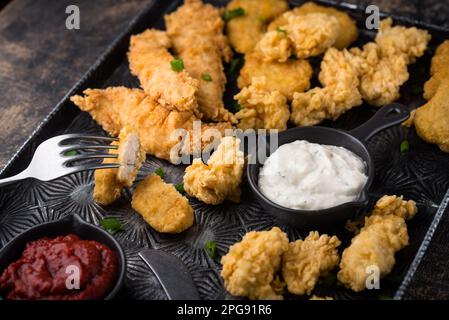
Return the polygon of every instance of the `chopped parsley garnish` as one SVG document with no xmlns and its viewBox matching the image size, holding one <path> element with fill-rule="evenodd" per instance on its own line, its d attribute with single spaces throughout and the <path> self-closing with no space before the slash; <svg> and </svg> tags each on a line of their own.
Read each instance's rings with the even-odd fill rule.
<svg viewBox="0 0 449 320">
<path fill-rule="evenodd" d="M 178 183 L 180 184 L 176 184 L 175 187 L 178 192 L 183 193 L 185 192 L 184 185 L 183 183 Z"/>
<path fill-rule="evenodd" d="M 237 102 L 235 102 L 233 106 L 233 107 L 235 111 L 236 112 L 240 111 L 242 108 L 242 106 Z"/>
<path fill-rule="evenodd" d="M 408 140 L 403 140 L 400 146 L 400 151 L 403 153 L 405 153 L 409 151 L 410 147 L 410 145 Z"/>
<path fill-rule="evenodd" d="M 230 68 L 229 71 L 231 75 L 237 74 L 236 73 L 237 71 L 240 67 L 242 63 L 242 59 L 239 57 L 233 58 L 230 64 Z"/>
<path fill-rule="evenodd" d="M 245 15 L 245 10 L 242 8 L 240 7 L 232 10 L 228 10 L 224 12 L 223 19 L 226 21 L 228 21 L 234 18 Z"/>
<path fill-rule="evenodd" d="M 216 252 L 216 242 L 214 241 L 207 241 L 205 244 L 205 249 L 208 255 L 213 259 L 215 258 Z"/>
<path fill-rule="evenodd" d="M 156 169 L 154 173 L 159 176 L 163 179 L 165 178 L 165 173 L 163 169 L 164 168 L 159 167 L 161 168 Z"/>
<path fill-rule="evenodd" d="M 74 156 L 78 154 L 76 150 L 70 150 L 72 151 L 68 151 L 64 153 L 64 156 L 68 157 L 70 156 Z"/>
<path fill-rule="evenodd" d="M 105 218 L 100 221 L 100 225 L 106 230 L 110 233 L 113 234 L 118 233 L 116 232 L 124 231 L 125 229 L 121 222 L 115 218 Z"/>
<path fill-rule="evenodd" d="M 208 81 L 208 82 L 212 81 L 212 77 L 209 75 L 211 74 L 203 73 L 202 76 L 201 76 L 204 81 Z"/>
<path fill-rule="evenodd" d="M 171 61 L 171 67 L 173 71 L 178 72 L 182 72 L 180 71 L 184 70 L 184 63 L 182 59 L 181 58 L 177 58 Z"/>
<path fill-rule="evenodd" d="M 286 30 L 281 28 L 282 27 L 277 27 L 276 31 L 280 33 L 282 33 L 286 35 L 287 33 L 287 31 Z"/>
</svg>

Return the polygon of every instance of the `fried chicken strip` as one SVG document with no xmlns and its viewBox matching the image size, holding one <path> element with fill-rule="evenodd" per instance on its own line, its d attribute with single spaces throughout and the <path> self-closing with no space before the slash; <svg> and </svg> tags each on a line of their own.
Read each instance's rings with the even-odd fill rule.
<svg viewBox="0 0 449 320">
<path fill-rule="evenodd" d="M 184 5 L 178 8 L 178 10 L 165 17 L 167 33 L 173 43 L 173 47 L 176 53 L 183 61 L 186 69 L 189 75 L 198 81 L 199 85 L 197 95 L 199 110 L 202 114 L 204 120 L 236 122 L 232 113 L 225 109 L 223 101 L 226 79 L 222 62 L 222 57 L 225 61 L 229 62 L 232 56 L 232 52 L 223 33 L 224 23 L 221 17 L 218 9 L 209 4 L 205 4 L 200 0 L 186 0 Z"/>
<path fill-rule="evenodd" d="M 353 238 L 349 247 L 344 250 L 340 264 L 340 270 L 338 274 L 338 280 L 351 289 L 357 292 L 363 291 L 366 287 L 366 282 L 367 278 L 370 274 L 370 268 L 377 267 L 381 278 L 389 274 L 395 263 L 395 253 L 408 245 L 409 239 L 405 219 L 411 219 L 417 212 L 417 208 L 414 201 L 404 201 L 402 197 L 390 196 L 383 196 L 376 204 L 371 216 L 365 218 L 365 224 L 358 235 Z"/>
<path fill-rule="evenodd" d="M 326 119 L 335 120 L 345 112 L 354 107 L 362 104 L 361 94 L 358 89 L 359 85 L 359 75 L 357 67 L 353 62 L 351 54 L 346 49 L 339 51 L 334 48 L 329 48 L 325 54 L 321 66 L 321 70 L 319 78 L 324 88 L 315 88 L 304 93 L 295 93 L 293 98 L 291 115 L 290 120 L 298 126 L 309 126 L 317 124 Z"/>
<path fill-rule="evenodd" d="M 176 71 L 172 69 L 171 63 L 175 58 L 167 51 L 172 46 L 170 39 L 165 32 L 153 29 L 150 29 L 138 35 L 132 36 L 129 49 L 128 56 L 130 67 L 132 74 L 138 77 L 142 87 L 147 95 L 160 104 L 172 110 L 183 111 L 192 111 L 197 112 L 198 106 L 196 96 L 198 89 L 198 81 L 194 79 L 188 74 L 186 70 Z"/>
<path fill-rule="evenodd" d="M 312 2 L 307 2 L 302 5 L 291 10 L 283 14 L 270 23 L 268 30 L 273 31 L 287 24 L 288 24 L 288 15 L 292 14 L 296 16 L 303 16 L 312 13 L 322 13 L 334 17 L 338 20 L 337 37 L 334 44 L 335 47 L 340 50 L 346 48 L 358 38 L 358 31 L 356 23 L 346 12 L 337 10 L 335 8 L 318 5 Z"/>
<path fill-rule="evenodd" d="M 289 249 L 283 254 L 283 262 L 282 273 L 289 292 L 299 295 L 310 294 L 314 288 L 319 278 L 325 275 L 338 265 L 339 259 L 337 248 L 341 243 L 336 236 L 320 235 L 317 231 L 313 231 L 303 240 L 298 240 L 289 244 Z"/>
<path fill-rule="evenodd" d="M 252 52 L 260 38 L 261 38 L 266 31 L 268 23 L 288 9 L 288 3 L 284 0 L 266 0 L 262 1 L 258 0 L 232 0 L 227 5 L 226 10 L 229 11 L 240 8 L 244 9 L 244 16 L 236 17 L 228 21 L 226 29 L 229 40 L 233 48 L 239 53 L 246 54 Z"/>
<path fill-rule="evenodd" d="M 252 129 L 269 129 L 286 130 L 288 121 L 290 116 L 290 113 L 286 97 L 282 95 L 279 91 L 265 91 L 266 85 L 266 77 L 260 77 L 258 78 L 253 78 L 251 85 L 242 89 L 241 92 L 234 97 L 239 103 L 242 109 L 236 113 L 236 117 L 239 121 L 238 127 L 243 130 Z"/>
<path fill-rule="evenodd" d="M 445 81 L 449 81 L 449 39 L 440 44 L 438 47 L 432 59 L 431 64 L 431 68 L 430 72 L 432 77 L 425 83 L 424 90 L 424 98 L 429 101 L 436 93 L 441 83 Z"/>
<path fill-rule="evenodd" d="M 142 146 L 146 153 L 168 161 L 176 162 L 178 158 L 179 135 L 177 131 L 181 130 L 188 134 L 191 142 L 197 138 L 194 132 L 194 122 L 201 126 L 202 139 L 199 147 L 203 147 L 210 142 L 210 137 L 204 134 L 207 130 L 213 129 L 223 136 L 225 129 L 233 128 L 229 123 L 202 124 L 192 111 L 171 111 L 157 103 L 149 97 L 140 89 L 131 89 L 123 87 L 112 87 L 105 89 L 89 89 L 84 92 L 85 96 L 75 96 L 70 99 L 82 110 L 89 112 L 96 122 L 112 135 L 117 136 L 122 128 L 127 125 L 133 126 L 139 133 Z M 194 142 L 193 145 L 187 147 L 186 153 L 193 153 L 198 151 Z"/>
<path fill-rule="evenodd" d="M 216 150 L 211 156 L 207 164 L 204 164 L 201 159 L 194 159 L 193 164 L 186 168 L 184 179 L 184 188 L 187 193 L 208 204 L 216 205 L 221 203 L 227 199 L 234 202 L 240 202 L 240 196 L 241 192 L 240 188 L 245 160 L 243 152 L 239 150 L 240 140 L 233 137 L 226 137 L 221 140 L 220 144 Z"/>
<path fill-rule="evenodd" d="M 118 147 L 115 149 L 110 149 L 109 153 L 118 155 L 118 159 L 110 158 L 105 158 L 103 162 L 105 164 L 118 162 L 121 166 L 117 169 L 108 169 L 96 170 L 94 174 L 94 179 L 95 183 L 93 195 L 95 201 L 103 205 L 108 205 L 114 202 L 120 197 L 121 191 L 124 187 L 131 187 L 141 166 L 145 159 L 145 153 L 140 143 L 140 139 L 137 130 L 129 126 L 125 126 L 120 132 L 119 137 L 119 141 L 115 141 L 110 145 Z"/>
<path fill-rule="evenodd" d="M 187 198 L 183 196 L 176 190 L 174 186 L 166 183 L 157 175 L 153 173 L 144 180 L 138 184 L 132 196 L 132 208 L 137 211 L 152 228 L 159 232 L 166 233 L 179 233 L 186 230 L 193 225 L 194 219 L 194 211 L 190 205 Z"/>
<path fill-rule="evenodd" d="M 256 53 L 252 53 L 245 56 L 245 62 L 238 79 L 238 87 L 241 89 L 251 85 L 252 78 L 265 77 L 265 83 L 262 88 L 260 82 L 258 86 L 265 91 L 278 91 L 289 100 L 292 100 L 295 92 L 304 92 L 310 88 L 310 80 L 313 73 L 312 67 L 307 60 L 295 59 L 290 59 L 283 63 L 275 62 L 277 61 L 267 62 L 263 61 Z"/>
<path fill-rule="evenodd" d="M 274 227 L 269 231 L 250 232 L 245 235 L 240 242 L 235 244 L 230 247 L 229 251 L 221 260 L 223 267 L 221 275 L 223 277 L 226 289 L 232 294 L 236 296 L 248 297 L 251 299 L 283 299 L 282 294 L 279 290 L 278 280 L 275 276 L 281 267 L 281 257 L 289 248 L 287 235 L 278 228 Z"/>
</svg>

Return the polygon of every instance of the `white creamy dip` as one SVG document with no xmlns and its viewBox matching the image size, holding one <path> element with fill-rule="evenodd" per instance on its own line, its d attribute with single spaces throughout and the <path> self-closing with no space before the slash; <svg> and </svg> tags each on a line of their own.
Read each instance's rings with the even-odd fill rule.
<svg viewBox="0 0 449 320">
<path fill-rule="evenodd" d="M 367 181 L 366 164 L 362 159 L 352 152 L 342 147 L 322 145 L 299 140 L 281 146 L 267 159 L 260 171 L 259 178 L 259 186 L 263 194 L 272 201 L 282 206 L 294 209 L 311 210 L 324 209 L 355 200 L 359 195 Z"/>
</svg>

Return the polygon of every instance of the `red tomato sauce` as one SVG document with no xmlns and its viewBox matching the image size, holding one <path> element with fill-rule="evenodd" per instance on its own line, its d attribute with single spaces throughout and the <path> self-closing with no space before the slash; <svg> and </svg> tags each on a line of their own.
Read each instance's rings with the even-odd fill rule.
<svg viewBox="0 0 449 320">
<path fill-rule="evenodd" d="M 0 277 L 0 294 L 7 299 L 79 300 L 102 299 L 111 291 L 116 282 L 118 274 L 118 258 L 116 253 L 106 246 L 95 241 L 81 240 L 78 236 L 71 234 L 52 239 L 44 238 L 28 243 L 20 259 L 10 264 Z"/>
</svg>

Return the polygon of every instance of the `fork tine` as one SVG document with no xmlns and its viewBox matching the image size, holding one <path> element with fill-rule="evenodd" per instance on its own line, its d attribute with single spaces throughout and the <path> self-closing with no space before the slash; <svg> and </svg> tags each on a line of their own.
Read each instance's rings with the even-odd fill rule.
<svg viewBox="0 0 449 320">
<path fill-rule="evenodd" d="M 83 165 L 71 167 L 69 167 L 70 171 L 69 174 L 71 174 L 84 171 L 92 171 L 106 169 L 116 169 L 120 167 L 120 166 L 121 165 L 112 163 L 113 164 L 99 164 Z"/>
<path fill-rule="evenodd" d="M 82 140 L 101 140 L 110 142 L 114 141 L 118 141 L 120 139 L 116 138 L 103 136 L 93 136 L 78 134 L 67 134 L 69 135 L 65 135 L 59 143 L 60 144 L 68 140 L 75 140 L 73 139 Z"/>
<path fill-rule="evenodd" d="M 96 150 L 115 149 L 115 150 L 118 149 L 118 146 L 114 145 L 71 145 L 73 146 L 69 146 L 60 152 L 63 154 L 63 155 L 68 152 L 76 150 L 91 149 Z"/>
<path fill-rule="evenodd" d="M 65 165 L 78 161 L 89 160 L 94 159 L 113 158 L 118 158 L 118 155 L 116 154 L 84 154 L 86 155 L 82 155 L 67 157 L 67 159 L 64 163 Z"/>
</svg>

